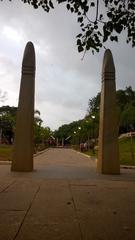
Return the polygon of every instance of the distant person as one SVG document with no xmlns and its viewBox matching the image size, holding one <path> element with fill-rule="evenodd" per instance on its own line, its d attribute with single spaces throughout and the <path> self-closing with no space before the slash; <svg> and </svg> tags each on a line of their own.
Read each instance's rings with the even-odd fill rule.
<svg viewBox="0 0 135 240">
<path fill-rule="evenodd" d="M 80 149 L 82 153 L 84 150 L 84 144 L 82 143 L 80 143 Z"/>
<path fill-rule="evenodd" d="M 88 145 L 86 141 L 84 144 L 84 150 L 87 151 L 88 149 Z"/>
</svg>

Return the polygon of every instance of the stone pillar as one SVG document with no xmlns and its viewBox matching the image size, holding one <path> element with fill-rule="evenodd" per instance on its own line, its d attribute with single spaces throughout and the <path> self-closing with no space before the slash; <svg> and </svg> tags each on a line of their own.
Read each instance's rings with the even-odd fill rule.
<svg viewBox="0 0 135 240">
<path fill-rule="evenodd" d="M 35 76 L 35 51 L 32 42 L 28 42 L 25 48 L 22 65 L 22 69 L 21 84 L 20 88 L 19 101 L 17 115 L 16 128 L 14 146 L 13 155 L 13 159 L 11 169 L 13 171 L 32 171 L 33 169 L 33 164 L 34 142 L 34 128 L 33 130 L 34 122 L 34 108 Z"/>
<path fill-rule="evenodd" d="M 102 72 L 102 87 L 101 94 L 100 111 L 100 115 L 99 136 L 99 148 L 98 155 L 97 168 L 98 172 L 105 174 L 119 174 L 120 172 L 119 154 L 118 145 L 118 131 L 119 127 L 118 124 L 117 109 L 116 102 L 116 95 L 115 74 L 115 68 L 112 55 L 110 50 L 108 48 L 105 52 L 103 61 Z"/>
</svg>

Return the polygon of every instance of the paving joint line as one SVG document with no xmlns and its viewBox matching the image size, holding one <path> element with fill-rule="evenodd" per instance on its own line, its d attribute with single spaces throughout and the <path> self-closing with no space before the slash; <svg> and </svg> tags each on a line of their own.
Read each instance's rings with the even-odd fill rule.
<svg viewBox="0 0 135 240">
<path fill-rule="evenodd" d="M 34 154 L 33 156 L 34 158 L 48 151 L 50 149 L 48 148 L 46 149 L 45 149 Z"/>
<path fill-rule="evenodd" d="M 1 191 L 0 192 L 1 193 L 5 192 L 6 190 L 16 182 L 16 180 L 15 180 L 7 186 Z"/>
<path fill-rule="evenodd" d="M 71 198 L 72 200 L 75 213 L 78 224 L 79 229 L 80 233 L 81 240 L 83 240 L 83 234 L 81 228 L 80 222 L 77 214 L 77 210 L 73 196 L 71 188 L 71 184 L 68 182 L 69 191 L 71 195 Z"/>
<path fill-rule="evenodd" d="M 30 210 L 35 199 L 37 195 L 40 190 L 40 185 L 37 190 L 32 199 L 32 200 L 29 205 L 28 209 L 27 209 L 25 214 L 19 227 L 18 230 L 15 235 L 13 239 L 14 240 L 18 237 L 20 231 L 27 216 Z"/>
</svg>

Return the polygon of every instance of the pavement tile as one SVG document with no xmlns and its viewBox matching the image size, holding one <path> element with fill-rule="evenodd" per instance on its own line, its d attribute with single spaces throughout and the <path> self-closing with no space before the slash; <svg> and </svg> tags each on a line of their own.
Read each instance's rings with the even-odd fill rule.
<svg viewBox="0 0 135 240">
<path fill-rule="evenodd" d="M 135 237 L 135 224 L 134 226 L 135 220 L 135 188 L 133 188 L 135 184 L 133 183 L 109 181 L 104 184 L 100 182 L 94 185 L 90 182 L 84 185 L 82 184 L 79 185 L 71 184 L 71 189 L 75 204 L 77 214 L 77 218 L 79 219 L 81 231 L 82 231 L 83 239 L 103 239 L 115 240 L 113 239 L 120 240 L 118 239 L 133 240 Z"/>
<path fill-rule="evenodd" d="M 22 227 L 16 240 L 38 240 L 36 239 L 45 240 L 81 240 L 80 232 L 77 223 L 73 221 L 68 222 L 58 221 L 59 222 L 54 221 L 50 222 L 41 222 L 38 224 L 33 223 L 33 222 L 30 224 L 25 223 L 23 227 Z"/>
<path fill-rule="evenodd" d="M 32 239 L 34 240 L 39 238 L 42 239 L 55 240 L 59 239 L 68 240 L 74 239 L 75 240 L 81 240 L 79 227 L 73 203 L 71 194 L 68 187 L 68 180 L 48 180 L 50 181 L 44 180 L 40 186 L 40 190 L 37 195 L 28 213 L 24 223 L 18 235 L 17 239 L 21 240 L 26 239 Z M 72 239 L 71 237 L 72 234 Z"/>
<path fill-rule="evenodd" d="M 26 211 L 21 211 L 11 210 L 13 211 L 5 210 L 0 210 L 0 240 L 13 240 L 18 231 L 18 230 L 25 215 Z"/>
<path fill-rule="evenodd" d="M 30 203 L 31 203 L 34 196 L 39 186 L 38 187 L 36 183 L 29 182 L 26 180 L 21 180 L 23 181 L 18 181 L 11 185 L 4 191 L 0 193 L 0 210 L 21 210 L 27 210 L 27 207 L 28 209 Z"/>
<path fill-rule="evenodd" d="M 10 165 L 0 165 L 0 240 L 62 240 L 135 240 L 135 170 L 129 169 L 121 169 L 121 175 L 105 175 L 97 174 L 95 163 L 85 156 L 69 149 L 51 149 L 35 157 L 34 172 L 28 173 L 10 172 Z"/>
</svg>

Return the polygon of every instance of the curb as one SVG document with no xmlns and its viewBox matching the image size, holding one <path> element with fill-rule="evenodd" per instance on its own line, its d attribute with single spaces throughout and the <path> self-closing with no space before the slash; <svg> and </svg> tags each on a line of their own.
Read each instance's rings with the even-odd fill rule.
<svg viewBox="0 0 135 240">
<path fill-rule="evenodd" d="M 120 165 L 120 168 L 127 169 L 131 169 L 135 170 L 135 166 L 122 165 Z"/>
<path fill-rule="evenodd" d="M 34 154 L 33 156 L 36 157 L 39 155 L 40 155 L 49 150 L 49 148 L 46 149 L 41 151 Z"/>
<path fill-rule="evenodd" d="M 6 160 L 8 161 L 0 161 L 0 165 L 10 165 L 12 161 L 10 161 Z"/>
</svg>

